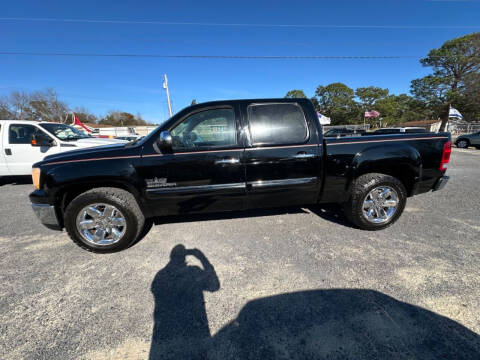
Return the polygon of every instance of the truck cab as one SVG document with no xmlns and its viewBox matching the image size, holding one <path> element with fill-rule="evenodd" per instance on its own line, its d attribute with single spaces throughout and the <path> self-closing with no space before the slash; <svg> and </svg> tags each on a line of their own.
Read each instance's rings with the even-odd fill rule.
<svg viewBox="0 0 480 360">
<path fill-rule="evenodd" d="M 30 175 L 32 164 L 43 160 L 46 156 L 60 153 L 79 148 L 83 148 L 117 143 L 122 141 L 110 139 L 101 139 L 93 138 L 87 135 L 71 126 L 64 124 L 49 122 L 42 122 L 19 120 L 0 120 L 0 147 L 1 151 L 0 160 L 0 176 L 15 176 Z M 41 138 L 43 143 L 33 141 L 37 138 Z"/>
</svg>

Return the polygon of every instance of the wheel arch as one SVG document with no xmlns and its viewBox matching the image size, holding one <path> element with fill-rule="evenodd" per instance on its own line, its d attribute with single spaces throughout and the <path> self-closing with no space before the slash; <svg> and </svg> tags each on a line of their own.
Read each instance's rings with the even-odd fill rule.
<svg viewBox="0 0 480 360">
<path fill-rule="evenodd" d="M 422 175 L 422 161 L 420 153 L 414 147 L 402 144 L 396 145 L 384 145 L 372 147 L 364 150 L 355 155 L 352 162 L 352 170 L 348 185 L 348 190 L 350 191 L 353 183 L 358 177 L 368 173 L 379 173 L 392 176 L 401 181 L 407 191 L 407 196 L 411 196 L 415 194 L 417 184 L 420 180 Z"/>
</svg>

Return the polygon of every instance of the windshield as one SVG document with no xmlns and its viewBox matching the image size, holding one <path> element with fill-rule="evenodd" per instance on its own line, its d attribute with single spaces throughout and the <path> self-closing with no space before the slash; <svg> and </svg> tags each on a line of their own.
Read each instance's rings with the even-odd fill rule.
<svg viewBox="0 0 480 360">
<path fill-rule="evenodd" d="M 59 139 L 63 141 L 74 140 L 86 138 L 90 138 L 85 133 L 69 125 L 57 123 L 45 123 L 39 125 Z"/>
</svg>

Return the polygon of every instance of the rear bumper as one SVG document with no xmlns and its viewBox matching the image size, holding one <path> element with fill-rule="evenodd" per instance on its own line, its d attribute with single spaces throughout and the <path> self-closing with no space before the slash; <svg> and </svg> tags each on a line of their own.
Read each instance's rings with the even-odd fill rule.
<svg viewBox="0 0 480 360">
<path fill-rule="evenodd" d="M 61 230 L 62 228 L 56 214 L 55 208 L 53 205 L 32 203 L 32 208 L 35 214 L 42 224 L 48 228 L 54 230 Z"/>
<path fill-rule="evenodd" d="M 438 179 L 433 188 L 433 191 L 437 191 L 443 189 L 447 183 L 449 179 L 449 176 L 443 176 Z"/>
</svg>

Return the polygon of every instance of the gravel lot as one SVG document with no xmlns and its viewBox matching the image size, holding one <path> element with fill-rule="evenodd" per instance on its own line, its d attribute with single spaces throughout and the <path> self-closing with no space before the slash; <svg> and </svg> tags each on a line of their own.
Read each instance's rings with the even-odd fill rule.
<svg viewBox="0 0 480 360">
<path fill-rule="evenodd" d="M 267 358 L 294 359 L 337 358 L 480 359 L 480 150 L 454 150 L 448 174 L 452 179 L 444 190 L 409 199 L 405 213 L 395 225 L 384 231 L 368 232 L 354 229 L 331 207 L 293 208 L 227 215 L 166 219 L 165 224 L 155 226 L 143 240 L 130 249 L 116 254 L 98 255 L 86 252 L 75 246 L 64 233 L 51 231 L 41 226 L 31 211 L 27 195 L 32 189 L 27 180 L 0 185 L 0 302 L 0 359 L 58 359 Z M 170 262 L 170 253 L 178 243 L 197 250 L 187 257 L 187 267 L 181 260 L 181 247 L 176 247 Z"/>
</svg>

